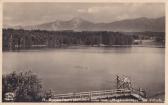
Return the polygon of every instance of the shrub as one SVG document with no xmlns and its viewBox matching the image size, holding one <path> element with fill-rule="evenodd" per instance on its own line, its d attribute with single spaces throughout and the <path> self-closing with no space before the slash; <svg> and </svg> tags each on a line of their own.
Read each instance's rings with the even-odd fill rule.
<svg viewBox="0 0 168 105">
<path fill-rule="evenodd" d="M 34 74 L 30 71 L 26 72 L 21 72 L 17 73 L 15 72 L 8 74 L 2 76 L 2 97 L 3 102 L 7 101 L 5 99 L 5 94 L 10 92 L 15 94 L 14 100 L 12 101 L 19 102 L 38 102 L 42 100 L 42 88 L 41 81 L 36 77 L 38 76 Z"/>
</svg>

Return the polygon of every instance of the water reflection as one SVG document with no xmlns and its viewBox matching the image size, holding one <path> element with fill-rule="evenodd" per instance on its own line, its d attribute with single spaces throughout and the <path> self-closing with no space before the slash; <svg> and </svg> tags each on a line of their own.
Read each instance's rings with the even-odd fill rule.
<svg viewBox="0 0 168 105">
<path fill-rule="evenodd" d="M 83 91 L 94 90 L 109 89 L 114 88 L 114 75 L 117 74 L 127 75 L 132 78 L 132 82 L 136 85 L 134 86 L 145 88 L 150 95 L 154 91 L 164 91 L 164 85 L 165 87 L 164 80 L 165 67 L 164 58 L 164 48 L 128 47 L 124 48 L 118 47 L 112 47 L 114 48 L 108 47 L 83 47 L 81 48 L 54 49 L 42 50 L 34 50 L 15 52 L 3 52 L 3 73 L 8 73 L 17 70 L 15 71 L 31 70 L 39 75 L 42 80 L 44 84 L 45 88 L 49 89 L 50 88 L 54 90 L 58 93 L 74 92 Z"/>
</svg>

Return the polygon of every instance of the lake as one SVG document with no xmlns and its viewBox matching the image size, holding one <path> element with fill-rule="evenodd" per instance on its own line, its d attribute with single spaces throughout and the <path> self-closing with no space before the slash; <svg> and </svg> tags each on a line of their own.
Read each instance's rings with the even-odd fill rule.
<svg viewBox="0 0 168 105">
<path fill-rule="evenodd" d="M 149 95 L 159 92 L 164 91 L 165 83 L 165 48 L 136 47 L 80 47 L 76 48 L 70 47 L 72 48 L 60 49 L 50 49 L 32 50 L 28 50 L 16 52 L 3 52 L 3 74 L 10 73 L 13 71 L 26 71 L 31 70 L 38 75 L 42 82 L 45 89 L 49 90 L 50 89 L 54 90 L 57 93 L 64 93 L 71 92 L 88 91 L 94 90 L 113 89 L 115 86 L 115 75 L 123 75 L 128 76 L 131 80 L 134 87 L 142 87 L 147 91 Z"/>
</svg>

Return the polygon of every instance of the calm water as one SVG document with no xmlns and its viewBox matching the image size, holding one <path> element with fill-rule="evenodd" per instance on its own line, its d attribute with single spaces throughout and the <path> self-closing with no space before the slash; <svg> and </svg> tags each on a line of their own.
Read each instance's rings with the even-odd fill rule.
<svg viewBox="0 0 168 105">
<path fill-rule="evenodd" d="M 111 48 L 106 48 L 86 47 L 81 48 L 56 49 L 34 50 L 15 52 L 3 52 L 3 74 L 9 73 L 13 71 L 24 71 L 31 70 L 38 75 L 41 79 L 43 83 L 45 89 L 51 89 L 59 93 L 73 92 L 94 90 L 109 89 L 114 88 L 115 84 L 114 80 L 115 78 L 115 74 L 123 75 L 127 75 L 132 81 L 135 87 L 141 87 L 145 89 L 150 95 L 157 92 L 164 91 L 165 63 L 164 48 L 149 48 L 145 47 Z"/>
</svg>

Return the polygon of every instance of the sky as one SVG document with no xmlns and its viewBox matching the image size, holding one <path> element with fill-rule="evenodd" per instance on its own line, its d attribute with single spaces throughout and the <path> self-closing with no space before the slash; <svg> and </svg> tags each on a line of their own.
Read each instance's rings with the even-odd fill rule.
<svg viewBox="0 0 168 105">
<path fill-rule="evenodd" d="M 21 3 L 14 2 L 16 3 L 4 3 L 3 8 L 3 25 L 8 26 L 16 26 L 20 25 L 23 26 L 40 24 L 48 22 L 50 22 L 58 20 L 69 20 L 75 17 L 84 19 L 92 22 L 99 23 L 105 23 L 126 19 L 130 19 L 142 17 L 152 18 L 156 18 L 160 17 L 165 16 L 165 5 L 162 3 L 43 3 L 32 3 L 34 2 L 25 3 L 19 2 Z"/>
</svg>

